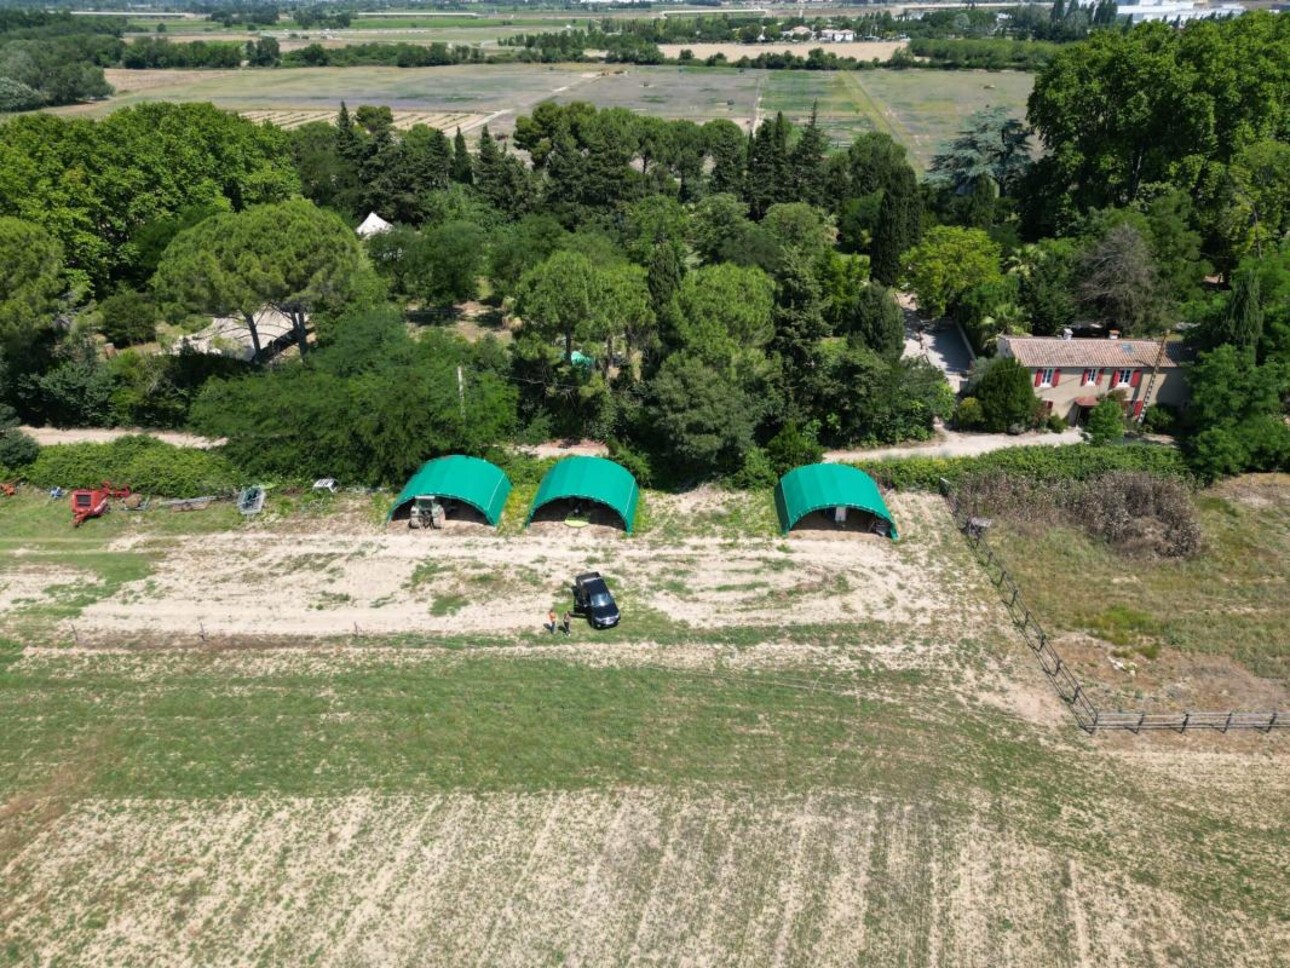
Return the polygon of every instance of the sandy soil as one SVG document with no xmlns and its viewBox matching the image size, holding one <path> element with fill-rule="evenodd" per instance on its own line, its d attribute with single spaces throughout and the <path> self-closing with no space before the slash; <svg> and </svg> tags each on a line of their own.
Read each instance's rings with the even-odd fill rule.
<svg viewBox="0 0 1290 968">
<path fill-rule="evenodd" d="M 311 531 L 243 530 L 219 533 L 165 547 L 150 577 L 88 607 L 74 623 L 81 637 L 190 637 L 198 633 L 243 636 L 321 636 L 398 633 L 515 632 L 536 629 L 549 606 L 567 601 L 567 584 L 577 572 L 593 567 L 609 576 L 628 616 L 633 608 L 652 610 L 699 629 L 754 624 L 785 626 L 875 620 L 916 629 L 954 622 L 987 624 L 986 610 L 951 592 L 954 584 L 935 562 L 929 544 L 915 540 L 920 522 L 943 513 L 937 498 L 898 496 L 893 514 L 914 533 L 899 545 L 872 535 L 803 530 L 782 541 L 771 539 L 733 543 L 722 538 L 628 538 L 609 524 L 572 531 L 559 522 L 540 522 L 518 535 L 501 536 L 484 527 L 465 524 L 441 532 L 410 530 L 396 523 L 386 530 L 353 529 L 342 520 L 325 520 Z M 114 550 L 162 551 L 146 539 L 126 538 Z"/>
<path fill-rule="evenodd" d="M 664 44 L 659 46 L 665 57 L 676 58 L 684 48 L 692 51 L 696 59 L 702 60 L 720 53 L 733 62 L 745 56 L 754 58 L 761 54 L 773 54 L 787 51 L 804 58 L 810 50 L 819 47 L 840 57 L 851 57 L 863 60 L 877 59 L 885 62 L 897 51 L 907 47 L 905 42 L 864 41 L 831 43 L 809 41 L 801 43 L 788 43 L 744 44 L 729 42 L 716 43 Z"/>
<path fill-rule="evenodd" d="M 88 964 L 238 965 L 269 959 L 323 965 L 598 965 L 611 963 L 717 965 L 953 964 L 958 966 L 1200 964 L 1278 966 L 1290 940 L 1286 923 L 1247 932 L 1238 916 L 1076 861 L 1005 823 L 991 802 L 965 804 L 954 811 L 851 794 L 713 796 L 653 790 L 471 794 L 397 798 L 257 799 L 210 802 L 81 802 L 5 868 L 9 936 L 40 940 L 42 961 Z"/>
<path fill-rule="evenodd" d="M 107 443 L 128 435 L 143 434 L 173 445 L 206 449 L 222 445 L 225 440 L 208 438 L 183 432 L 120 428 L 88 428 L 66 429 L 24 426 L 20 429 L 31 436 L 42 446 L 77 443 Z"/>
</svg>

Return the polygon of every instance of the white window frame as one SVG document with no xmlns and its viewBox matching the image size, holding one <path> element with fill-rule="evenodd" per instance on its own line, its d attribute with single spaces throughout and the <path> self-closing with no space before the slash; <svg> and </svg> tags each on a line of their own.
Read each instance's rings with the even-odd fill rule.
<svg viewBox="0 0 1290 968">
<path fill-rule="evenodd" d="M 1053 386 L 1053 377 L 1055 372 L 1055 368 L 1041 368 L 1041 374 L 1040 387 L 1043 388 L 1047 387 L 1050 388 Z"/>
<path fill-rule="evenodd" d="M 1092 386 L 1094 387 L 1098 385 L 1098 368 L 1089 368 L 1085 371 L 1087 374 L 1087 378 L 1083 380 L 1081 385 L 1087 387 Z"/>
<path fill-rule="evenodd" d="M 1132 368 L 1116 369 L 1116 387 L 1124 387 L 1131 386 L 1132 377 L 1134 372 Z"/>
</svg>

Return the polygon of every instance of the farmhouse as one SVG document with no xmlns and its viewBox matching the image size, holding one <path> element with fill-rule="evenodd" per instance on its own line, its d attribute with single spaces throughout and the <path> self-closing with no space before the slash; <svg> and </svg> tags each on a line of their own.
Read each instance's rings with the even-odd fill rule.
<svg viewBox="0 0 1290 968">
<path fill-rule="evenodd" d="M 855 41 L 856 35 L 854 30 L 846 29 L 824 29 L 819 32 L 818 39 L 825 42 L 842 42 L 849 43 Z"/>
<path fill-rule="evenodd" d="M 1135 418 L 1148 406 L 1160 403 L 1179 408 L 1187 401 L 1187 390 L 1181 365 L 1187 359 L 1185 346 L 1180 341 L 1168 341 L 1162 350 L 1159 341 L 1150 340 L 1001 336 L 998 341 L 1000 357 L 1012 357 L 1032 372 L 1035 393 L 1046 404 L 1049 411 L 1073 423 L 1109 393 L 1122 394 L 1127 409 Z M 1153 384 L 1151 375 L 1158 365 L 1158 375 Z"/>
</svg>

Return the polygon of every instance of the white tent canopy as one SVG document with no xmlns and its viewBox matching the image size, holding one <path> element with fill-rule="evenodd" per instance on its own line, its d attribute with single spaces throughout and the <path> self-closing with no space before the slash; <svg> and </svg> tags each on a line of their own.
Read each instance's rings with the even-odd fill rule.
<svg viewBox="0 0 1290 968">
<path fill-rule="evenodd" d="M 382 218 L 374 212 L 371 212 L 359 226 L 356 231 L 359 236 L 365 239 L 388 231 L 393 228 L 392 224 Z"/>
</svg>

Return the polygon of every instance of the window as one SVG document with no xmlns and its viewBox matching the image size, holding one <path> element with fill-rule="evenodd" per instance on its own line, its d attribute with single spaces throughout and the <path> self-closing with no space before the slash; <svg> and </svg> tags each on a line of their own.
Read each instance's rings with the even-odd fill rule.
<svg viewBox="0 0 1290 968">
<path fill-rule="evenodd" d="M 1039 386 L 1050 387 L 1054 385 L 1054 370 L 1050 368 L 1041 369 Z"/>
<path fill-rule="evenodd" d="M 1080 385 L 1087 386 L 1097 386 L 1098 369 L 1084 369 Z"/>
<path fill-rule="evenodd" d="M 1132 383 L 1133 369 L 1121 369 L 1116 371 L 1116 386 L 1128 386 Z"/>
</svg>

